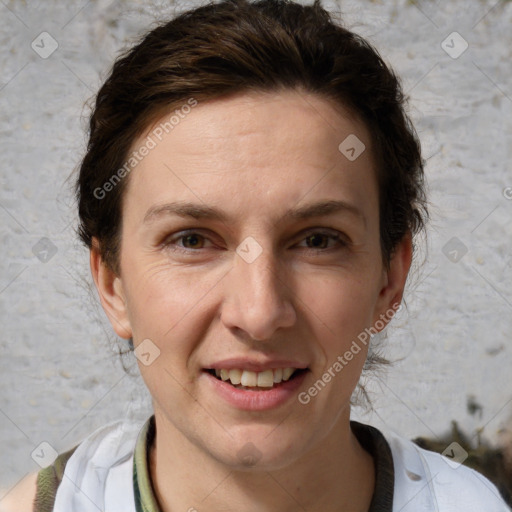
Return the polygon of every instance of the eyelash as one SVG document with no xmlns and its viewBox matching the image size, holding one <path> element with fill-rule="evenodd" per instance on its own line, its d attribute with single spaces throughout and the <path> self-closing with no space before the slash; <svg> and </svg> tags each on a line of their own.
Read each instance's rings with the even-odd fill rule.
<svg viewBox="0 0 512 512">
<path fill-rule="evenodd" d="M 192 230 L 186 230 L 177 234 L 180 236 L 174 236 L 165 240 L 162 244 L 162 246 L 176 252 L 185 253 L 189 254 L 200 250 L 203 248 L 193 249 L 178 247 L 175 243 L 181 240 L 192 235 L 197 235 L 206 240 L 210 240 L 206 236 L 201 234 L 199 231 L 191 229 Z M 327 237 L 335 242 L 339 247 L 337 248 L 343 248 L 349 245 L 347 241 L 342 236 L 340 233 L 334 234 L 331 232 L 327 232 L 319 230 L 308 232 L 306 236 L 301 240 L 305 240 L 314 235 L 319 235 Z M 306 250 L 316 250 L 319 252 L 329 251 L 337 247 L 323 248 L 305 247 Z"/>
</svg>

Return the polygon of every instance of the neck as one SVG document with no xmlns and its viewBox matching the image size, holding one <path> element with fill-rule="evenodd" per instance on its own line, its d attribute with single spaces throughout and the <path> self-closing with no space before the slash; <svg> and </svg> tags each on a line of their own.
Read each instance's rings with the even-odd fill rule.
<svg viewBox="0 0 512 512">
<path fill-rule="evenodd" d="M 244 471 L 232 468 L 216 460 L 199 447 L 193 444 L 162 415 L 155 412 L 156 438 L 150 452 L 149 461 L 151 478 L 156 497 L 163 512 L 205 510 L 220 512 L 237 509 L 252 512 L 294 512 L 298 510 L 321 510 L 325 512 L 337 512 L 344 510 L 363 512 L 368 511 L 375 485 L 375 471 L 372 457 L 362 448 L 351 430 L 348 410 L 339 420 L 328 436 L 288 467 L 270 471 L 253 469 Z"/>
</svg>

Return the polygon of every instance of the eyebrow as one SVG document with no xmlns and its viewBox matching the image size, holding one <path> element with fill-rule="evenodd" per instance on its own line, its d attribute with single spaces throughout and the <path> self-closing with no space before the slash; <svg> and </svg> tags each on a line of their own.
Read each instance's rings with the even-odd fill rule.
<svg viewBox="0 0 512 512">
<path fill-rule="evenodd" d="M 143 223 L 149 223 L 161 217 L 171 215 L 176 215 L 184 218 L 205 219 L 223 222 L 227 222 L 229 218 L 228 214 L 221 210 L 210 206 L 188 202 L 173 202 L 154 206 L 148 209 L 143 219 Z M 360 209 L 355 206 L 344 201 L 334 200 L 328 200 L 307 205 L 287 211 L 279 221 L 293 220 L 297 221 L 336 214 L 342 212 L 348 213 L 362 220 L 366 227 L 366 218 Z"/>
</svg>

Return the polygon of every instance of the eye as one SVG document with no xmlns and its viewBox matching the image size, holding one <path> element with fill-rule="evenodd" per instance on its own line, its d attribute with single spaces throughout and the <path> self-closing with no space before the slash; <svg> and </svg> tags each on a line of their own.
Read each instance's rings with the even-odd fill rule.
<svg viewBox="0 0 512 512">
<path fill-rule="evenodd" d="M 162 246 L 171 250 L 179 252 L 189 252 L 204 248 L 204 241 L 210 240 L 201 234 L 196 231 L 189 230 L 181 232 L 174 236 L 167 239 L 163 242 Z M 179 242 L 183 242 L 182 246 L 179 245 Z"/>
<path fill-rule="evenodd" d="M 303 239 L 308 244 L 307 249 L 313 249 L 326 250 L 338 247 L 338 248 L 347 246 L 348 242 L 344 238 L 341 233 L 337 232 L 313 231 L 314 232 L 309 232 L 307 237 Z M 334 241 L 334 247 L 325 247 L 326 242 L 328 245 L 329 241 Z"/>
</svg>

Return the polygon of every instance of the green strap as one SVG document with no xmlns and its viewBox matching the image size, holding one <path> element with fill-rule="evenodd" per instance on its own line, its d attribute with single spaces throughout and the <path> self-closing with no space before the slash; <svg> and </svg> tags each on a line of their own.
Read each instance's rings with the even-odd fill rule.
<svg viewBox="0 0 512 512">
<path fill-rule="evenodd" d="M 52 512 L 54 505 L 55 497 L 59 486 L 62 480 L 66 463 L 78 446 L 78 445 L 68 451 L 59 455 L 53 464 L 39 471 L 37 478 L 37 485 L 36 496 L 34 502 L 34 512 Z"/>
<path fill-rule="evenodd" d="M 134 453 L 133 476 L 133 483 L 136 512 L 160 512 L 160 508 L 156 499 L 152 486 L 148 467 L 149 463 L 149 451 L 154 441 L 156 429 L 155 428 L 155 420 L 154 415 L 147 420 L 142 429 L 137 440 Z"/>
</svg>

